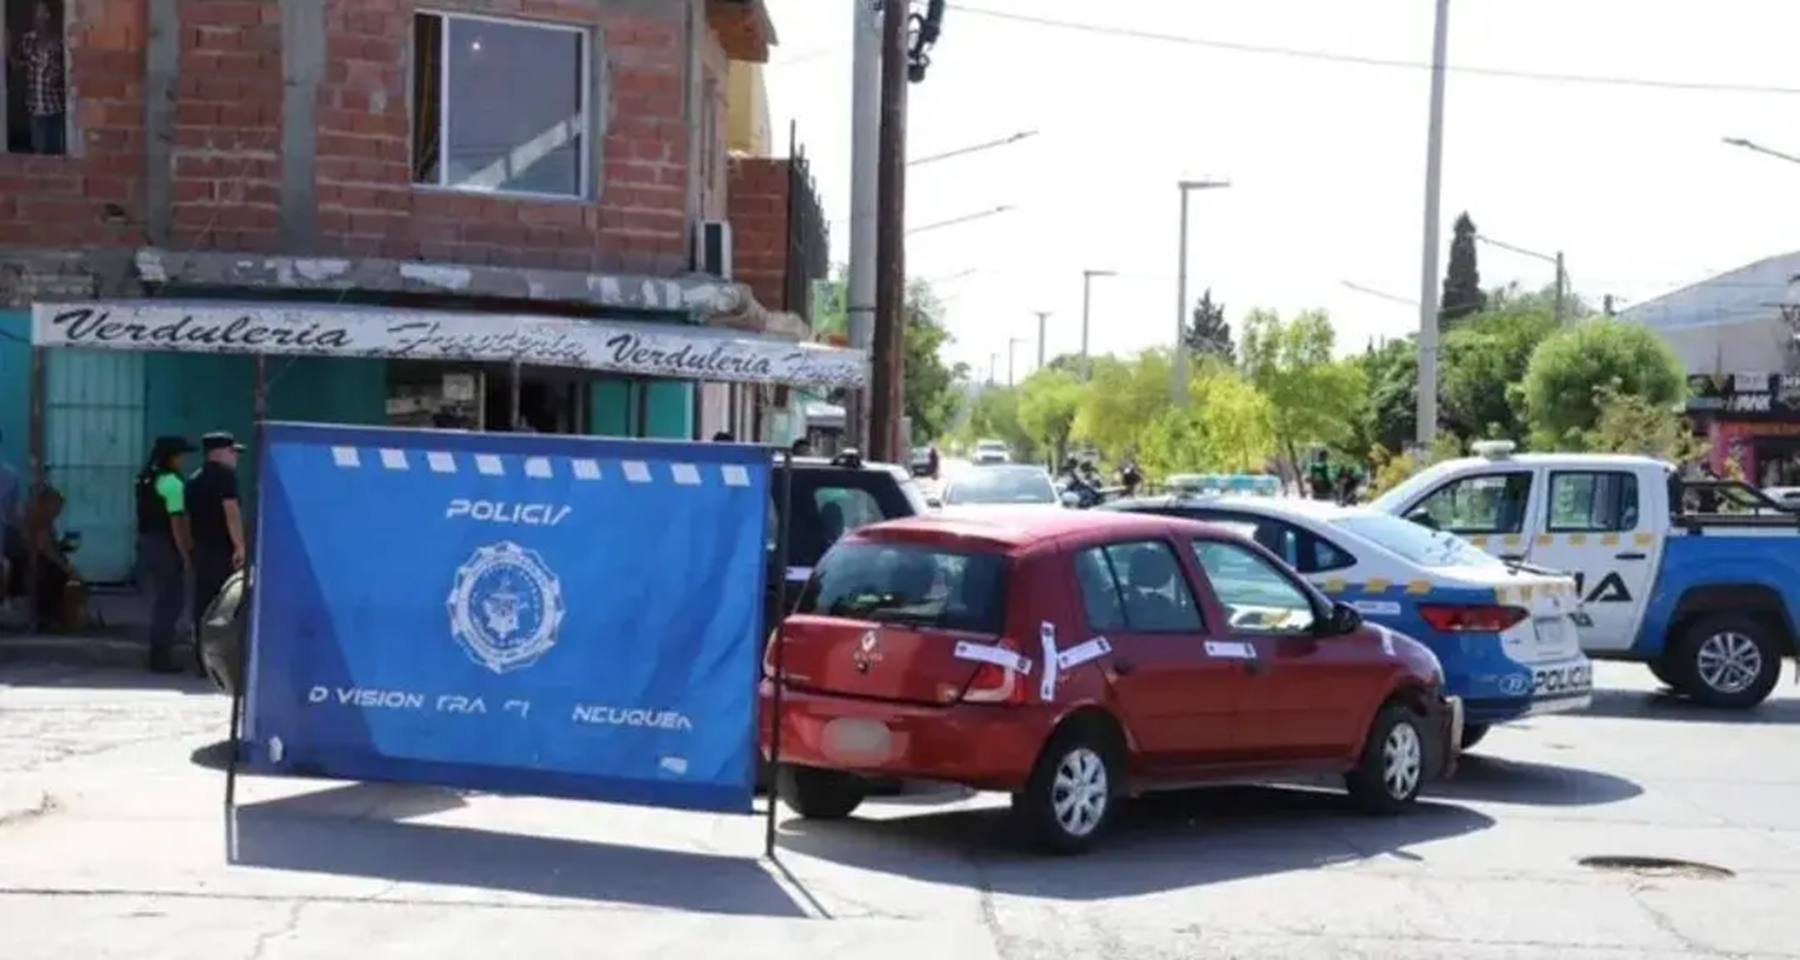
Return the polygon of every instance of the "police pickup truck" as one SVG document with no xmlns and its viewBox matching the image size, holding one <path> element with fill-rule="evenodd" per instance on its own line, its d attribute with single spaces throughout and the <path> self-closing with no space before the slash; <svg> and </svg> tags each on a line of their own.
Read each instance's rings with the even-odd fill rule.
<svg viewBox="0 0 1800 960">
<path fill-rule="evenodd" d="M 1476 443 L 1475 456 L 1435 464 L 1374 500 L 1372 507 L 1434 529 L 1454 533 L 1513 564 L 1572 573 L 1584 604 L 1577 622 L 1582 650 L 1592 658 L 1645 663 L 1661 681 L 1700 704 L 1747 709 L 1764 701 L 1779 679 L 1782 657 L 1796 655 L 1796 612 L 1800 610 L 1800 513 L 1785 509 L 1754 488 L 1736 481 L 1684 482 L 1671 464 L 1647 457 L 1597 454 L 1516 454 L 1510 442 Z"/>
</svg>

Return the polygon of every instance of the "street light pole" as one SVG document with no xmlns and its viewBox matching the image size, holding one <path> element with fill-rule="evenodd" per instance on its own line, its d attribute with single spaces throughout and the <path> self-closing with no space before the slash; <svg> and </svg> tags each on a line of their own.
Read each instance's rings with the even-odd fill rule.
<svg viewBox="0 0 1800 960">
<path fill-rule="evenodd" d="M 1008 362 L 1007 366 L 1008 376 L 1007 384 L 1010 389 L 1016 385 L 1015 371 L 1016 367 L 1016 347 L 1024 342 L 1022 338 L 1014 337 L 1008 340 Z"/>
<path fill-rule="evenodd" d="M 1438 250 L 1441 229 L 1440 216 L 1444 110 L 1448 32 L 1449 0 L 1436 0 L 1429 104 L 1421 260 L 1417 415 L 1416 438 L 1421 456 L 1436 438 L 1438 410 L 1438 321 L 1439 305 Z"/>
<path fill-rule="evenodd" d="M 1561 250 L 1553 254 L 1547 254 L 1495 240 L 1482 234 L 1478 234 L 1474 237 L 1479 242 L 1520 255 L 1540 260 L 1554 266 L 1555 274 L 1553 312 L 1556 325 L 1561 326 L 1568 320 L 1566 271 L 1564 254 Z"/>
<path fill-rule="evenodd" d="M 1081 382 L 1086 383 L 1090 376 L 1089 345 L 1091 302 L 1091 283 L 1094 278 L 1116 276 L 1115 271 L 1087 269 L 1083 271 L 1083 291 L 1080 350 L 1080 368 L 1079 373 Z"/>
<path fill-rule="evenodd" d="M 1037 342 L 1037 362 L 1036 369 L 1041 370 L 1046 366 L 1046 338 L 1047 320 L 1050 315 L 1049 311 L 1035 311 L 1038 323 Z"/>
<path fill-rule="evenodd" d="M 1198 190 L 1230 187 L 1229 180 L 1202 179 L 1179 181 L 1177 185 L 1180 196 L 1180 234 L 1178 246 L 1178 306 L 1171 394 L 1175 406 L 1184 407 L 1187 399 L 1188 361 L 1185 337 L 1189 311 L 1187 290 L 1189 251 L 1189 196 L 1192 191 Z"/>
</svg>

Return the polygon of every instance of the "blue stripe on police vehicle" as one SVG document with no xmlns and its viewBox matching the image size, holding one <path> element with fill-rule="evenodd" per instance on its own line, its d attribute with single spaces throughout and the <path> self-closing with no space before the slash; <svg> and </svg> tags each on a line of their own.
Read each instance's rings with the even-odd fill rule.
<svg viewBox="0 0 1800 960">
<path fill-rule="evenodd" d="M 1593 668 L 1581 650 L 1573 618 L 1581 611 L 1573 578 L 1513 567 L 1459 539 L 1371 509 L 1298 499 L 1221 496 L 1148 500 L 1125 508 L 1186 516 L 1234 527 L 1278 555 L 1332 599 L 1354 606 L 1368 621 L 1419 640 L 1437 655 L 1445 672 L 1447 692 L 1464 699 L 1471 746 L 1489 725 L 1534 715 L 1586 708 L 1591 701 Z"/>
</svg>

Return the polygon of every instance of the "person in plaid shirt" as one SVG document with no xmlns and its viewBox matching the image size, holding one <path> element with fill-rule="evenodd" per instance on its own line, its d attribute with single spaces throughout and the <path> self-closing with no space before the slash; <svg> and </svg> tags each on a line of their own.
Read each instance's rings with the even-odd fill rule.
<svg viewBox="0 0 1800 960">
<path fill-rule="evenodd" d="M 64 54 L 61 35 L 48 4 L 40 2 L 35 9 L 34 27 L 20 37 L 13 52 L 24 71 L 26 79 L 25 100 L 30 120 L 31 152 L 41 155 L 60 155 L 66 153 L 66 91 L 64 71 Z"/>
</svg>

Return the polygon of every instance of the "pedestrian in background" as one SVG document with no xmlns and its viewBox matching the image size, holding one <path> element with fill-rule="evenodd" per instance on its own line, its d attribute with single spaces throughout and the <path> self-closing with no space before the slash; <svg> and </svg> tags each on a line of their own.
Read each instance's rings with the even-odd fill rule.
<svg viewBox="0 0 1800 960">
<path fill-rule="evenodd" d="M 212 432 L 202 438 L 203 463 L 186 482 L 184 492 L 191 530 L 193 588 L 190 607 L 195 636 L 196 668 L 205 671 L 198 658 L 200 647 L 200 630 L 205 612 L 233 572 L 244 567 L 246 560 L 244 524 L 240 505 L 237 466 L 243 447 L 230 432 Z"/>
<path fill-rule="evenodd" d="M 0 459 L 0 613 L 7 609 L 10 597 L 15 591 L 14 577 L 17 572 L 12 558 L 16 555 L 24 557 L 24 525 L 22 483 L 16 468 Z M 0 444 L 4 443 L 4 436 L 0 434 Z"/>
<path fill-rule="evenodd" d="M 138 535 L 138 554 L 143 578 L 147 581 L 151 599 L 149 638 L 149 669 L 162 673 L 175 673 L 184 670 L 174 657 L 178 622 L 184 605 L 185 576 L 191 545 L 184 481 L 181 474 L 182 458 L 196 449 L 185 437 L 164 436 L 156 438 L 148 461 L 135 483 Z"/>
</svg>

